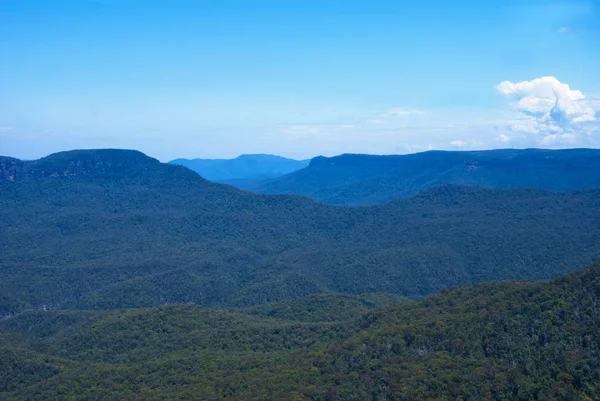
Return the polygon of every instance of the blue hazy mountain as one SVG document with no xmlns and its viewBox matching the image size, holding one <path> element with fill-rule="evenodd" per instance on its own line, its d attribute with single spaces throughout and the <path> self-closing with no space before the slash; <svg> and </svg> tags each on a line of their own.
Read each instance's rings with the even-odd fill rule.
<svg viewBox="0 0 600 401">
<path fill-rule="evenodd" d="M 600 189 L 570 192 L 551 192 L 539 189 L 503 189 L 453 185 L 439 186 L 385 205 L 360 208 L 331 206 L 300 196 L 272 196 L 247 193 L 227 185 L 207 181 L 186 167 L 162 163 L 136 151 L 110 150 L 61 152 L 35 161 L 0 158 L 0 316 L 38 308 L 112 309 L 192 302 L 217 307 L 245 306 L 285 300 L 316 293 L 391 293 L 413 298 L 434 293 L 450 286 L 498 280 L 523 279 L 546 280 L 587 265 L 600 256 Z"/>
<path fill-rule="evenodd" d="M 246 154 L 233 159 L 176 159 L 171 161 L 170 164 L 182 165 L 188 167 L 208 180 L 222 182 L 231 182 L 233 185 L 238 179 L 243 182 L 247 180 L 261 180 L 275 178 L 298 170 L 308 166 L 310 160 L 296 160 L 268 154 Z"/>
<path fill-rule="evenodd" d="M 271 194 L 298 194 L 308 196 L 326 203 L 344 205 L 363 205 L 384 203 L 398 198 L 410 196 L 437 185 L 454 184 L 501 188 L 531 187 L 557 191 L 564 191 L 600 187 L 600 150 L 594 149 L 547 150 L 542 149 L 506 149 L 482 151 L 432 151 L 414 154 L 385 156 L 350 154 L 327 158 L 321 157 L 314 158 L 306 168 L 277 178 L 239 187 L 253 192 Z"/>
</svg>

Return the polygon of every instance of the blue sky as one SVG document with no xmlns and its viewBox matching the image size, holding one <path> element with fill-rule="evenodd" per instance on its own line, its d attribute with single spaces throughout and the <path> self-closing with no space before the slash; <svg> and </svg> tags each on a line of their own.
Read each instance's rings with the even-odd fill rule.
<svg viewBox="0 0 600 401">
<path fill-rule="evenodd" d="M 449 1 L 327 0 L 245 1 L 19 0 L 0 0 L 0 154 L 32 159 L 63 149 L 104 147 L 135 148 L 163 160 L 179 157 L 232 157 L 242 153 L 271 153 L 300 158 L 349 152 L 389 154 L 435 149 L 481 149 L 505 147 L 600 147 L 600 1 Z"/>
</svg>

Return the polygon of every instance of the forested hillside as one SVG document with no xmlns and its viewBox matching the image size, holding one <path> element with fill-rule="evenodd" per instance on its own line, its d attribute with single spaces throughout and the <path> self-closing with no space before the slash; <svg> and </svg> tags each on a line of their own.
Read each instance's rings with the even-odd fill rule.
<svg viewBox="0 0 600 401">
<path fill-rule="evenodd" d="M 255 195 L 206 181 L 187 168 L 161 163 L 138 152 L 108 150 L 63 152 L 31 163 L 3 158 L 0 187 L 0 315 L 9 315 L 29 309 L 109 309 L 158 306 L 167 303 L 192 303 L 218 307 L 248 306 L 320 293 L 392 293 L 413 298 L 434 293 L 448 286 L 494 280 L 525 279 L 549 279 L 587 265 L 600 256 L 600 190 L 559 193 L 528 189 L 484 189 L 456 186 L 436 187 L 410 198 L 375 207 L 351 208 L 328 206 L 303 197 Z"/>
<path fill-rule="evenodd" d="M 313 322 L 328 322 L 349 320 L 362 315 L 371 310 L 401 303 L 408 299 L 392 294 L 370 294 L 354 295 L 329 293 L 331 294 L 315 294 L 295 299 L 255 306 L 239 310 L 250 315 L 261 315 L 286 320 Z"/>
<path fill-rule="evenodd" d="M 416 1 L 373 0 L 0 0 L 0 401 L 600 401 L 600 0 Z"/>
<path fill-rule="evenodd" d="M 219 311 L 192 305 L 173 305 L 150 309 L 107 311 L 62 311 L 32 312 L 0 321 L 0 397 L 7 400 L 30 399 L 142 399 L 323 400 L 435 400 L 439 399 L 502 400 L 597 400 L 600 393 L 600 262 L 586 269 L 545 283 L 521 282 L 489 283 L 446 290 L 440 294 L 420 301 L 409 301 L 339 320 L 335 318 L 336 304 L 359 300 L 330 295 L 318 300 L 325 311 L 314 320 L 306 319 L 315 300 L 314 296 L 297 302 L 295 307 L 306 306 L 298 321 L 288 314 L 284 319 L 248 314 L 249 310 Z M 287 309 L 283 304 L 268 307 L 274 311 Z"/>
<path fill-rule="evenodd" d="M 527 187 L 563 191 L 600 187 L 600 150 L 594 149 L 547 150 L 542 149 L 507 149 L 479 151 L 432 151 L 414 154 L 389 156 L 355 155 L 349 154 L 329 158 L 321 157 L 313 159 L 307 168 L 275 179 L 257 183 L 239 183 L 238 187 L 260 193 L 279 194 L 301 194 L 330 204 L 351 205 L 361 205 L 378 204 L 413 195 L 437 185 L 450 184 L 470 185 L 497 188 L 520 188 Z"/>
</svg>

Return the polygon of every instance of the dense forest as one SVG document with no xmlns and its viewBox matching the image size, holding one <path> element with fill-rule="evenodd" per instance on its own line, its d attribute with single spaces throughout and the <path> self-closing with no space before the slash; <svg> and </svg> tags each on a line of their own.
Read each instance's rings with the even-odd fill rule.
<svg viewBox="0 0 600 401">
<path fill-rule="evenodd" d="M 600 0 L 417 1 L 371 0 L 0 0 L 0 401 L 600 401 Z"/>
<path fill-rule="evenodd" d="M 168 305 L 157 308 L 107 311 L 47 311 L 29 312 L 0 321 L 0 398 L 8 400 L 31 399 L 126 399 L 337 400 L 490 400 L 597 400 L 600 393 L 600 262 L 587 268 L 549 282 L 517 282 L 489 283 L 448 289 L 424 300 L 410 301 L 372 294 L 366 297 L 335 295 L 314 296 L 259 307 L 224 311 L 192 305 Z M 355 313 L 338 316 L 339 305 L 354 305 Z M 311 313 L 316 304 L 321 312 Z"/>
<path fill-rule="evenodd" d="M 232 183 L 243 189 L 259 193 L 278 194 L 301 194 L 330 204 L 349 205 L 363 205 L 378 204 L 413 195 L 437 185 L 454 184 L 501 188 L 533 187 L 558 191 L 564 191 L 600 187 L 600 150 L 592 149 L 549 150 L 543 149 L 505 149 L 480 151 L 431 151 L 415 154 L 383 156 L 349 154 L 329 158 L 321 157 L 313 159 L 308 167 L 281 177 L 260 182 L 244 182 Z"/>
<path fill-rule="evenodd" d="M 5 316 L 32 309 L 114 309 L 157 306 L 170 303 L 189 303 L 217 307 L 241 307 L 292 299 L 316 293 L 389 293 L 414 298 L 435 293 L 448 286 L 495 280 L 549 279 L 585 266 L 600 257 L 600 192 L 596 189 L 559 194 L 537 189 L 486 189 L 462 186 L 439 186 L 414 196 L 376 207 L 340 207 L 325 205 L 300 196 L 271 196 L 246 193 L 229 186 L 208 182 L 185 167 L 165 164 L 134 151 L 103 150 L 63 152 L 39 160 L 26 162 L 7 158 L 0 159 L 0 267 L 0 315 Z"/>
</svg>

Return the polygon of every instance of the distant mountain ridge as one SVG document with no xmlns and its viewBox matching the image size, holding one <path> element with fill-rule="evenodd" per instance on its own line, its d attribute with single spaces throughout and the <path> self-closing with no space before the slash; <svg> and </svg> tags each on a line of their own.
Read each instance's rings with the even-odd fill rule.
<svg viewBox="0 0 600 401">
<path fill-rule="evenodd" d="M 238 180 L 261 180 L 273 178 L 296 171 L 309 165 L 309 160 L 296 160 L 268 154 L 245 154 L 233 159 L 175 159 L 168 163 L 186 166 L 199 174 L 203 177 L 211 181 L 224 182 Z"/>
<path fill-rule="evenodd" d="M 133 150 L 109 149 L 99 150 L 74 150 L 55 153 L 37 160 L 23 161 L 15 158 L 0 156 L 0 180 L 15 181 L 35 180 L 46 177 L 51 178 L 62 177 L 73 178 L 94 177 L 113 178 L 120 176 L 140 175 L 153 169 L 161 164 L 158 160 L 147 156 L 141 152 Z"/>
<path fill-rule="evenodd" d="M 501 188 L 531 187 L 557 191 L 565 191 L 600 187 L 600 149 L 547 150 L 543 149 L 505 149 L 481 151 L 434 151 L 405 155 L 377 156 L 371 155 L 349 154 L 333 157 L 315 157 L 308 167 L 278 178 L 257 183 L 241 184 L 240 188 L 258 193 L 273 194 L 300 194 L 329 204 L 348 205 L 368 205 L 385 203 L 398 198 L 410 196 L 437 185 L 454 184 Z"/>
<path fill-rule="evenodd" d="M 37 308 L 113 309 L 190 302 L 210 306 L 247 306 L 289 299 L 316 293 L 392 293 L 414 298 L 433 293 L 447 286 L 510 279 L 550 279 L 588 264 L 600 256 L 600 189 L 555 193 L 539 189 L 496 189 L 449 185 L 429 189 L 416 196 L 373 207 L 353 208 L 326 205 L 301 196 L 250 194 L 229 186 L 207 181 L 186 167 L 161 163 L 138 152 L 108 150 L 64 152 L 31 162 L 2 159 L 26 172 L 0 182 L 0 316 Z"/>
</svg>

